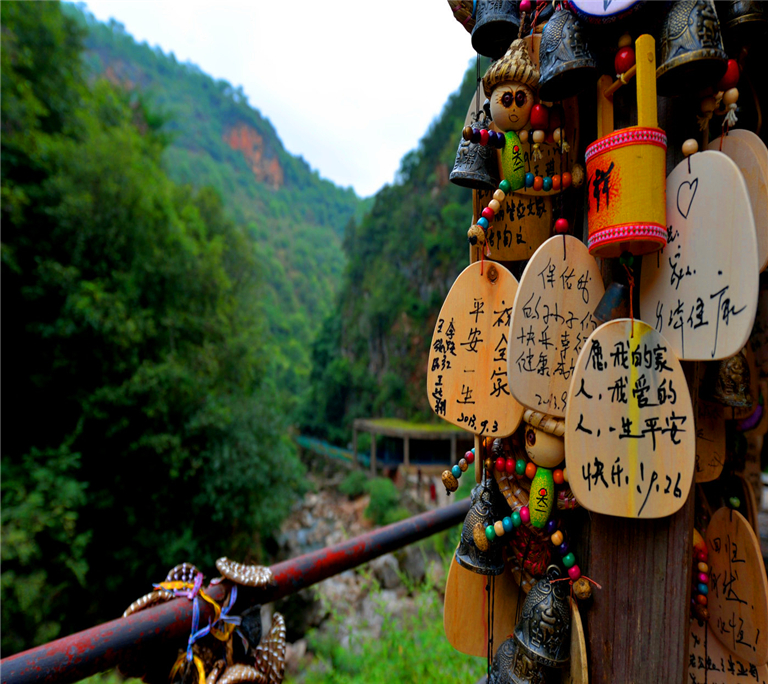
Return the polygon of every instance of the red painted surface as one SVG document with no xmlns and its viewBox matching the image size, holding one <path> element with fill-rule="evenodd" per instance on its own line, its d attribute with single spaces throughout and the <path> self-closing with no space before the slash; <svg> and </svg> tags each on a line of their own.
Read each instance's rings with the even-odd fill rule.
<svg viewBox="0 0 768 684">
<path fill-rule="evenodd" d="M 175 650 L 186 642 L 191 626 L 192 602 L 186 599 L 176 599 L 122 618 L 118 619 L 0 660 L 0 681 L 4 684 L 25 684 L 43 682 L 66 684 L 114 667 L 128 659 L 135 662 L 165 646 L 175 660 Z M 371 560 L 386 553 L 413 543 L 461 522 L 469 509 L 469 498 L 370 532 L 347 541 L 272 566 L 275 584 L 264 592 L 241 591 L 234 614 L 256 603 L 268 603 Z M 225 585 L 215 585 L 207 587 L 206 592 L 220 604 L 226 597 Z M 214 615 L 209 603 L 201 601 L 201 625 Z"/>
</svg>

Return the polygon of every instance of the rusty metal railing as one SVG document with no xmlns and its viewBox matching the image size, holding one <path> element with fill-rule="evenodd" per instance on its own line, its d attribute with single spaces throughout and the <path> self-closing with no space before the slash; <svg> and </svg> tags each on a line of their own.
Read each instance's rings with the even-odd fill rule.
<svg viewBox="0 0 768 684">
<path fill-rule="evenodd" d="M 36 683 L 67 684 L 114 667 L 129 658 L 134 660 L 163 645 L 182 645 L 189 635 L 192 617 L 192 602 L 185 599 L 174 600 L 98 626 L 0 660 L 0 681 L 4 684 L 29 684 Z M 469 498 L 375 530 L 343 542 L 272 566 L 275 584 L 265 590 L 242 595 L 245 601 L 236 607 L 241 612 L 250 605 L 275 601 L 344 571 L 358 566 L 391 551 L 399 549 L 444 530 L 461 522 L 469 509 Z M 227 589 L 220 584 L 207 587 L 206 592 L 215 600 L 222 603 Z M 201 602 L 201 623 L 213 617 L 213 609 L 205 602 Z"/>
</svg>

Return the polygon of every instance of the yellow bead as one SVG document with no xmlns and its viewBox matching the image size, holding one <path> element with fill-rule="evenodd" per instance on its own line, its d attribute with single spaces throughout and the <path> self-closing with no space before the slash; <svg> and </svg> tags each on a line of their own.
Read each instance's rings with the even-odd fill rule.
<svg viewBox="0 0 768 684">
<path fill-rule="evenodd" d="M 503 536 L 504 532 L 503 522 L 501 520 L 494 522 L 494 530 L 496 534 L 497 538 Z"/>
<path fill-rule="evenodd" d="M 697 566 L 698 571 L 702 573 L 708 573 L 709 571 L 709 567 L 706 563 L 702 562 L 699 562 Z"/>
<path fill-rule="evenodd" d="M 506 195 L 502 190 L 498 189 L 494 192 L 493 197 L 493 199 L 500 203 L 504 201 L 506 197 Z"/>
<path fill-rule="evenodd" d="M 459 467 L 462 472 L 466 472 L 468 468 L 468 464 L 465 458 L 461 458 L 458 463 Z"/>
<path fill-rule="evenodd" d="M 618 45 L 619 48 L 632 46 L 633 42 L 631 35 L 629 33 L 625 33 L 619 38 Z"/>
<path fill-rule="evenodd" d="M 518 136 L 521 142 L 523 143 L 527 143 L 529 138 L 529 131 L 527 130 L 522 130 L 518 132 Z"/>
<path fill-rule="evenodd" d="M 561 130 L 560 128 L 556 128 L 553 132 L 553 139 L 555 143 L 560 143 L 562 136 Z"/>
<path fill-rule="evenodd" d="M 738 100 L 739 96 L 739 92 L 737 88 L 732 88 L 724 92 L 723 101 L 726 105 L 735 104 Z"/>
<path fill-rule="evenodd" d="M 488 207 L 495 213 L 493 214 L 497 213 L 500 209 L 500 202 L 494 199 L 493 199 L 488 203 Z"/>
<path fill-rule="evenodd" d="M 698 142 L 694 139 L 688 139 L 683 143 L 682 148 L 682 152 L 686 157 L 696 153 L 699 147 Z"/>
<path fill-rule="evenodd" d="M 553 545 L 558 546 L 563 543 L 563 535 L 561 531 L 558 530 L 552 534 L 550 540 Z"/>
<path fill-rule="evenodd" d="M 532 137 L 534 143 L 540 144 L 544 142 L 546 137 L 546 132 L 542 130 L 535 130 Z"/>
<path fill-rule="evenodd" d="M 563 474 L 563 478 L 565 482 L 569 482 L 569 480 L 567 468 L 564 467 L 562 470 Z"/>
</svg>

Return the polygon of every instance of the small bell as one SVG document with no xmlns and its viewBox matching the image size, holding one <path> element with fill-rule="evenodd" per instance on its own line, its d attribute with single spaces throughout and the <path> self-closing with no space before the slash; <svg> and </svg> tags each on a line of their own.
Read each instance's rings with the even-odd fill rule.
<svg viewBox="0 0 768 684">
<path fill-rule="evenodd" d="M 493 511 L 500 511 L 506 504 L 500 494 L 494 478 L 486 478 L 484 482 L 474 486 L 471 495 L 471 507 L 464 521 L 460 542 L 455 555 L 456 561 L 463 567 L 479 574 L 490 575 L 498 575 L 504 572 L 505 565 L 502 553 L 503 547 L 499 541 L 490 541 L 484 538 L 486 527 L 503 518 L 507 513 L 497 514 Z"/>
<path fill-rule="evenodd" d="M 458 148 L 453 169 L 449 177 L 450 181 L 460 186 L 480 190 L 496 190 L 500 182 L 496 149 L 489 145 L 484 146 L 463 138 Z M 472 126 L 475 130 L 488 130 L 488 115 L 484 112 L 480 112 Z"/>
<path fill-rule="evenodd" d="M 548 679 L 547 668 L 561 668 L 568 663 L 570 655 L 570 607 L 568 601 L 569 583 L 553 581 L 559 579 L 560 573 L 556 566 L 549 566 L 546 577 L 540 580 L 530 591 L 523 605 L 521 617 L 512 635 L 498 648 L 490 673 L 489 684 L 544 684 Z"/>
<path fill-rule="evenodd" d="M 518 34 L 519 26 L 519 17 L 517 11 L 517 3 L 513 0 L 485 0 L 476 4 L 475 15 L 475 23 L 471 36 L 472 46 L 477 53 L 495 60 L 503 56 L 511 43 Z"/>
<path fill-rule="evenodd" d="M 726 406 L 741 408 L 751 408 L 753 403 L 752 395 L 750 389 L 750 370 L 744 349 L 731 357 L 708 365 L 704 386 L 712 389 L 709 398 Z"/>
<path fill-rule="evenodd" d="M 593 316 L 600 324 L 619 318 L 626 318 L 630 316 L 630 288 L 621 282 L 613 281 L 608 287 L 605 292 L 594 311 Z"/>
<path fill-rule="evenodd" d="M 589 86 L 593 86 L 599 76 L 597 62 L 589 47 L 585 31 L 576 16 L 567 10 L 556 11 L 543 29 L 539 52 L 539 67 L 540 71 L 539 94 L 540 99 L 549 102 L 562 100 L 571 97 Z"/>
<path fill-rule="evenodd" d="M 671 3 L 664 22 L 660 44 L 660 56 L 656 72 L 657 80 L 657 90 L 660 95 L 669 96 L 702 89 L 715 83 L 726 73 L 728 57 L 724 50 L 717 15 L 712 0 L 682 0 Z"/>
</svg>

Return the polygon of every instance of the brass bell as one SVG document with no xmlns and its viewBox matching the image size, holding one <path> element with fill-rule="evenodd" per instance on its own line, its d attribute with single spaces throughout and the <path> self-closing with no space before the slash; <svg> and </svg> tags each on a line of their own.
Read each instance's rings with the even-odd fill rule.
<svg viewBox="0 0 768 684">
<path fill-rule="evenodd" d="M 594 311 L 593 316 L 600 324 L 619 318 L 627 318 L 630 314 L 630 288 L 626 285 L 620 282 L 614 281 L 609 285 Z"/>
<path fill-rule="evenodd" d="M 449 177 L 450 181 L 460 186 L 480 190 L 495 190 L 500 182 L 496 149 L 489 145 L 483 146 L 461 138 L 461 142 L 458 148 L 453 169 Z M 484 112 L 479 112 L 472 126 L 479 130 L 488 130 L 488 115 Z"/>
<path fill-rule="evenodd" d="M 476 3 L 475 16 L 475 23 L 471 36 L 472 46 L 477 53 L 495 60 L 503 56 L 512 42 L 517 36 L 519 28 L 519 17 L 517 11 L 517 3 L 512 0 L 484 0 Z"/>
<path fill-rule="evenodd" d="M 768 27 L 768 14 L 765 10 L 764 2 L 753 0 L 733 0 L 725 4 L 725 8 L 719 8 L 718 13 L 721 18 L 725 42 L 732 54 L 738 54 L 738 48 L 743 45 L 752 43 L 764 36 Z"/>
<path fill-rule="evenodd" d="M 599 76 L 597 62 L 588 44 L 586 32 L 579 20 L 572 12 L 565 10 L 556 11 L 543 29 L 539 52 L 539 64 L 540 76 L 538 92 L 540 99 L 548 102 L 566 99 L 595 84 Z"/>
<path fill-rule="evenodd" d="M 505 565 L 502 553 L 503 546 L 500 540 L 488 541 L 485 537 L 485 528 L 509 513 L 501 511 L 506 505 L 493 478 L 489 477 L 473 488 L 471 495 L 471 507 L 464 521 L 459 545 L 455 555 L 456 561 L 464 568 L 483 575 L 498 575 L 504 572 Z"/>
<path fill-rule="evenodd" d="M 547 575 L 532 588 L 523 605 L 521 617 L 513 633 L 499 648 L 494 658 L 488 684 L 543 684 L 548 681 L 547 668 L 562 668 L 568 663 L 570 655 L 570 607 L 568 601 L 569 583 L 553 581 L 559 579 L 560 571 L 553 565 L 547 569 Z"/>
<path fill-rule="evenodd" d="M 715 363 L 708 364 L 704 382 L 704 386 L 708 391 L 708 398 L 726 406 L 734 407 L 751 408 L 753 403 L 750 387 L 750 368 L 744 350 L 742 350 L 733 356 Z"/>
<path fill-rule="evenodd" d="M 681 0 L 670 4 L 663 26 L 657 70 L 657 90 L 660 95 L 669 96 L 701 89 L 716 83 L 726 72 L 728 58 L 723 46 L 717 14 L 712 0 Z"/>
</svg>

